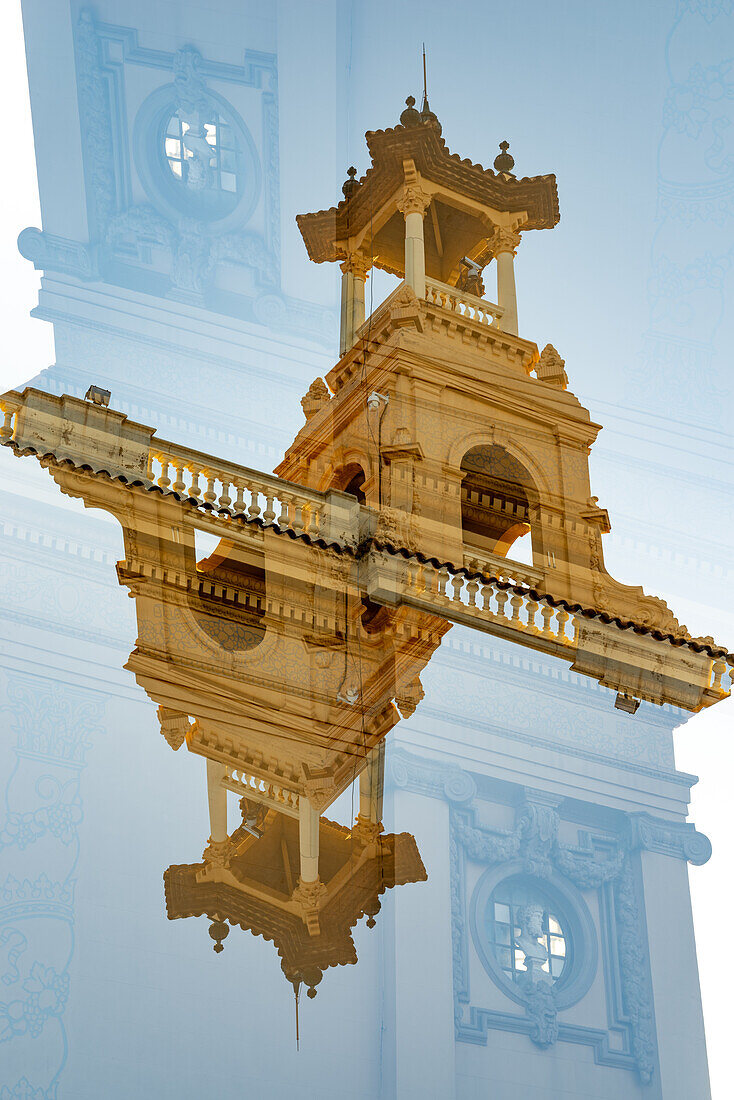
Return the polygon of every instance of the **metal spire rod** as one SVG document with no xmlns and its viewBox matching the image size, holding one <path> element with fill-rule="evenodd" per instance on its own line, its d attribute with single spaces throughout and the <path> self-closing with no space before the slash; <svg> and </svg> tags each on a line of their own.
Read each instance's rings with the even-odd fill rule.
<svg viewBox="0 0 734 1100">
<path fill-rule="evenodd" d="M 426 56 L 425 43 L 423 43 L 422 51 L 423 53 L 423 69 L 424 83 L 423 98 L 423 102 L 422 106 L 425 106 L 427 99 L 427 86 L 426 63 Z"/>
</svg>

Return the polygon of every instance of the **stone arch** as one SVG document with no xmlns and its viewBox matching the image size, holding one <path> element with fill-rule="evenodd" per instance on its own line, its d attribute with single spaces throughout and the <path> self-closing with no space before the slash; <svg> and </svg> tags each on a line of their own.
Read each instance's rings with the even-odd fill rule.
<svg viewBox="0 0 734 1100">
<path fill-rule="evenodd" d="M 471 449 L 481 446 L 499 445 L 523 466 L 537 491 L 540 503 L 550 500 L 553 494 L 546 470 L 538 461 L 535 455 L 513 436 L 493 428 L 489 430 L 470 432 L 458 439 L 452 445 L 449 452 L 447 465 L 453 470 L 459 471 L 463 458 Z"/>
<path fill-rule="evenodd" d="M 363 464 L 358 461 L 351 461 L 337 468 L 333 473 L 330 481 L 329 488 L 339 490 L 354 495 L 360 504 L 365 504 L 365 485 L 367 477 Z"/>
<path fill-rule="evenodd" d="M 501 443 L 485 441 L 469 448 L 461 458 L 461 519 L 464 545 L 467 550 L 475 549 L 478 557 L 488 553 L 505 556 L 518 538 L 530 533 L 534 563 L 541 558 L 543 550 L 538 521 L 540 493 L 533 477 L 525 464 Z"/>
</svg>

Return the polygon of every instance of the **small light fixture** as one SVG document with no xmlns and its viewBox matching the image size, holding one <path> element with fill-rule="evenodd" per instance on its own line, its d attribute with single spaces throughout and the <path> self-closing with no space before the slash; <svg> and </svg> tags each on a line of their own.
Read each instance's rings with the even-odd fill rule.
<svg viewBox="0 0 734 1100">
<path fill-rule="evenodd" d="M 86 392 L 85 399 L 91 401 L 98 406 L 108 407 L 111 395 L 110 391 L 97 386 L 91 385 Z"/>
<path fill-rule="evenodd" d="M 389 396 L 373 390 L 367 397 L 367 405 L 373 411 L 379 408 L 381 404 L 388 405 L 389 401 Z"/>
<path fill-rule="evenodd" d="M 615 702 L 615 708 L 629 714 L 635 714 L 640 705 L 640 700 L 632 696 L 625 693 L 619 692 L 616 697 Z"/>
<path fill-rule="evenodd" d="M 261 839 L 264 834 L 264 830 L 260 828 L 255 824 L 256 820 L 254 816 L 248 816 L 243 822 L 243 827 L 245 831 L 256 839 Z"/>
</svg>

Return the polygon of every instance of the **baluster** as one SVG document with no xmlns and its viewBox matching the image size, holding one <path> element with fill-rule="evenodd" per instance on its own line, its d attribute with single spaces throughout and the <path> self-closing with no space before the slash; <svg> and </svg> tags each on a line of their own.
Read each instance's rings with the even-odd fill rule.
<svg viewBox="0 0 734 1100">
<path fill-rule="evenodd" d="M 553 636 L 551 625 L 551 621 L 554 610 L 551 605 L 544 603 L 541 606 L 541 616 L 543 624 L 541 631 L 541 635 L 546 638 L 552 638 Z"/>
<path fill-rule="evenodd" d="M 305 529 L 311 538 L 315 540 L 320 536 L 320 510 L 316 502 L 309 502 L 307 506 L 307 523 Z"/>
<path fill-rule="evenodd" d="M 411 558 L 406 561 L 407 583 L 407 588 L 415 592 L 417 591 L 418 576 L 419 570 L 419 563 L 415 558 Z"/>
<path fill-rule="evenodd" d="M 303 506 L 305 502 L 300 498 L 294 496 L 294 507 L 292 527 L 296 533 L 300 533 L 303 529 Z"/>
<path fill-rule="evenodd" d="M 476 608 L 477 606 L 477 593 L 479 589 L 479 582 L 474 576 L 467 582 L 468 606 Z"/>
<path fill-rule="evenodd" d="M 2 427 L 0 430 L 0 439 L 5 440 L 11 438 L 13 431 L 13 419 L 16 410 L 11 407 L 0 406 L 4 414 L 4 419 Z"/>
<path fill-rule="evenodd" d="M 184 493 L 186 487 L 183 475 L 186 469 L 185 465 L 182 461 L 178 460 L 174 463 L 174 467 L 176 474 L 176 478 L 172 486 L 173 491 L 180 495 Z"/>
<path fill-rule="evenodd" d="M 146 472 L 146 480 L 153 482 L 154 480 L 154 471 L 153 466 L 156 456 L 154 452 L 150 449 L 148 456 L 148 462 Z"/>
<path fill-rule="evenodd" d="M 220 479 L 222 487 L 222 491 L 219 498 L 218 506 L 220 509 L 229 510 L 231 503 L 231 499 L 229 495 L 230 484 L 229 480 L 225 479 L 224 475 L 220 475 Z"/>
<path fill-rule="evenodd" d="M 248 510 L 248 515 L 250 518 L 255 519 L 260 516 L 261 512 L 258 501 L 259 491 L 258 487 L 249 482 L 246 483 L 251 495 L 251 499 L 250 506 Z"/>
<path fill-rule="evenodd" d="M 722 678 L 726 668 L 726 664 L 724 660 L 719 658 L 714 662 L 712 667 L 713 677 L 713 681 L 711 685 L 711 690 L 716 691 L 722 691 Z"/>
<path fill-rule="evenodd" d="M 431 600 L 435 600 L 439 594 L 439 576 L 438 572 L 433 565 L 427 563 L 424 568 L 425 590 L 427 595 Z"/>
<path fill-rule="evenodd" d="M 268 524 L 271 524 L 275 519 L 276 514 L 273 508 L 274 498 L 272 494 L 265 493 L 266 507 L 262 515 L 263 520 Z"/>
<path fill-rule="evenodd" d="M 461 602 L 461 593 L 464 583 L 464 579 L 463 575 L 456 573 L 450 582 L 453 588 L 453 596 L 450 598 L 455 602 Z"/>
<path fill-rule="evenodd" d="M 523 596 L 516 593 L 511 597 L 510 601 L 512 608 L 511 623 L 518 628 L 522 628 L 524 624 L 523 625 L 520 619 L 520 611 L 523 605 Z"/>
<path fill-rule="evenodd" d="M 564 643 L 568 642 L 566 631 L 566 627 L 569 617 L 568 612 L 562 607 L 560 607 L 557 612 L 557 624 L 556 635 L 559 640 Z"/>
<path fill-rule="evenodd" d="M 481 588 L 481 594 L 482 608 L 485 613 L 489 615 L 493 615 L 490 604 L 494 591 L 494 586 L 492 582 L 488 580 L 483 580 Z"/>
<path fill-rule="evenodd" d="M 527 627 L 530 632 L 535 633 L 539 632 L 535 624 L 535 620 L 536 614 L 539 608 L 539 604 L 531 598 L 529 598 L 526 603 L 527 615 Z"/>
<path fill-rule="evenodd" d="M 438 571 L 438 598 L 447 600 L 450 599 L 447 589 L 449 578 L 449 574 L 448 570 L 445 566 L 441 566 Z"/>
<path fill-rule="evenodd" d="M 198 467 L 194 466 L 188 466 L 192 477 L 191 485 L 189 489 L 189 496 L 198 499 L 201 494 L 201 490 L 199 486 L 199 481 L 200 471 Z"/>
<path fill-rule="evenodd" d="M 165 491 L 170 486 L 170 480 L 168 476 L 169 465 L 170 465 L 169 461 L 164 454 L 160 456 L 161 468 L 161 474 L 157 480 L 157 485 Z"/>
<path fill-rule="evenodd" d="M 207 483 L 207 488 L 203 495 L 203 501 L 208 504 L 213 505 L 216 500 L 217 495 L 214 489 L 214 484 L 216 479 L 215 475 L 208 471 L 204 470 L 203 473 Z"/>
<path fill-rule="evenodd" d="M 234 506 L 234 512 L 237 514 L 246 514 L 246 502 L 244 498 L 244 491 L 245 485 L 243 480 L 237 477 L 234 481 L 234 486 L 237 492 L 237 494 Z"/>
<path fill-rule="evenodd" d="M 509 597 L 508 591 L 502 588 L 498 588 L 496 595 L 496 599 L 498 607 L 498 618 L 502 619 L 506 619 L 505 605 Z"/>
<path fill-rule="evenodd" d="M 283 529 L 287 529 L 291 527 L 290 515 L 291 509 L 291 499 L 288 495 L 281 493 L 280 498 L 280 514 L 278 518 L 278 526 Z"/>
</svg>

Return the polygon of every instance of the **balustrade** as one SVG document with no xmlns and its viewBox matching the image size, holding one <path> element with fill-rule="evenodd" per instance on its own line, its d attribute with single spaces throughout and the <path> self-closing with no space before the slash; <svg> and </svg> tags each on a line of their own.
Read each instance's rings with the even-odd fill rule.
<svg viewBox="0 0 734 1100">
<path fill-rule="evenodd" d="M 226 789 L 277 810 L 289 816 L 298 817 L 300 800 L 297 792 L 282 786 L 272 781 L 256 777 L 241 769 L 228 769 L 220 784 Z"/>
<path fill-rule="evenodd" d="M 244 517 L 249 520 L 260 519 L 262 523 L 307 534 L 316 539 L 324 529 L 326 503 L 324 494 L 298 486 L 279 478 L 254 470 L 224 463 L 211 457 L 165 441 L 155 440 L 151 449 L 147 474 L 149 481 L 165 492 L 171 491 L 184 498 L 192 499 L 213 513 Z M 172 471 L 176 478 L 171 480 Z"/>
<path fill-rule="evenodd" d="M 467 320 L 486 326 L 497 328 L 504 311 L 500 306 L 433 279 L 425 278 L 426 287 L 425 300 L 429 303 L 458 314 Z"/>
<path fill-rule="evenodd" d="M 574 646 L 574 639 L 568 635 L 568 623 L 576 620 L 563 607 L 556 609 L 549 601 L 534 598 L 531 594 L 496 576 L 477 576 L 477 571 L 470 573 L 444 565 L 437 568 L 429 562 L 422 563 L 416 557 L 406 561 L 404 598 L 419 600 L 423 606 L 434 605 L 438 614 L 451 618 L 452 609 L 458 617 L 470 616 L 491 625 L 509 629 L 525 636 L 532 635 L 545 640 L 549 648 Z"/>
</svg>

